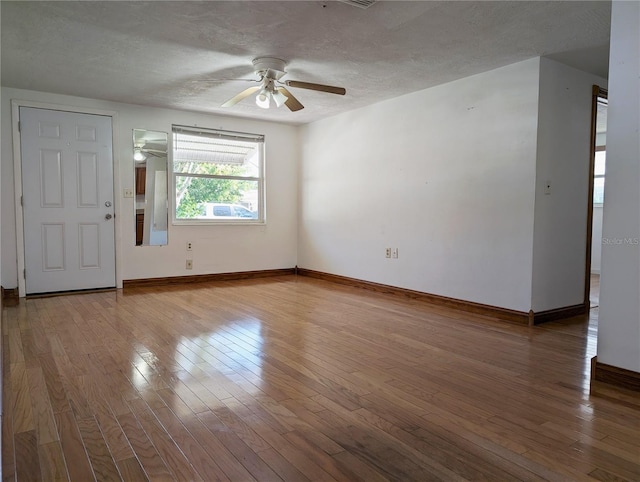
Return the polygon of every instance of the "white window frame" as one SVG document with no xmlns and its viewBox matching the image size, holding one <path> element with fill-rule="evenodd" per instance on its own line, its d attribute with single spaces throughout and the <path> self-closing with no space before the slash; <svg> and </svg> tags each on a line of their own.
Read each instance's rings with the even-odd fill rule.
<svg viewBox="0 0 640 482">
<path fill-rule="evenodd" d="M 171 190 L 172 225 L 266 225 L 265 166 L 265 135 L 222 130 L 210 128 L 176 125 L 172 125 L 171 146 Z M 196 177 L 216 179 L 227 179 L 257 181 L 258 185 L 258 219 L 249 218 L 245 219 L 226 219 L 222 218 L 216 219 L 193 219 L 177 218 L 176 213 L 177 209 L 176 200 L 177 178 L 182 176 L 187 177 Z M 174 159 L 175 147 L 175 138 L 177 133 L 195 134 L 224 139 L 254 142 L 259 145 L 259 161 L 258 166 L 259 173 L 258 177 L 251 177 L 224 175 L 196 174 L 186 174 L 175 171 Z"/>
</svg>

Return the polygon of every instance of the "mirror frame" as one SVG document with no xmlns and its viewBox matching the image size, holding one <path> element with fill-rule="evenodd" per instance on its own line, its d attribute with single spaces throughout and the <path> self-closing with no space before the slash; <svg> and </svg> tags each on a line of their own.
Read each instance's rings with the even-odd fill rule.
<svg viewBox="0 0 640 482">
<path fill-rule="evenodd" d="M 162 246 L 168 244 L 169 209 L 169 185 L 168 132 L 154 131 L 143 129 L 133 129 L 134 198 L 134 222 L 135 246 Z"/>
</svg>

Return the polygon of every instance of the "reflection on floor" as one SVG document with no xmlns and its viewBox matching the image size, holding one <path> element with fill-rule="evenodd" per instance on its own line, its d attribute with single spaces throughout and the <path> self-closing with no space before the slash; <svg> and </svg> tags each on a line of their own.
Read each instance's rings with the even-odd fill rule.
<svg viewBox="0 0 640 482">
<path fill-rule="evenodd" d="M 590 280 L 590 293 L 589 297 L 590 301 L 590 308 L 598 307 L 599 305 L 600 280 L 600 275 L 592 272 Z"/>
</svg>

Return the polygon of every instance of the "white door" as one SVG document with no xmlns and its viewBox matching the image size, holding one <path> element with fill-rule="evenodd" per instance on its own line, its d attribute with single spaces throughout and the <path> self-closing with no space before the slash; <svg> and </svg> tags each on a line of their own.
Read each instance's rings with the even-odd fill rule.
<svg viewBox="0 0 640 482">
<path fill-rule="evenodd" d="M 114 231 L 112 133 L 111 117 L 32 108 L 20 107 L 21 163 L 22 175 L 26 294 L 115 287 L 115 250 Z"/>
</svg>

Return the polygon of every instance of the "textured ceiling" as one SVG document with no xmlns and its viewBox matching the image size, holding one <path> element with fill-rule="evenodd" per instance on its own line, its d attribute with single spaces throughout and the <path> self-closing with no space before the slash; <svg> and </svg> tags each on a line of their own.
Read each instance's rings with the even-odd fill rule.
<svg viewBox="0 0 640 482">
<path fill-rule="evenodd" d="M 300 124 L 533 57 L 546 56 L 598 75 L 607 76 L 611 2 L 586 1 L 446 2 L 418 1 L 381 1 L 365 10 L 338 2 L 268 1 L 144 2 L 140 1 L 16 2 L 1 1 L 1 85 L 137 104 L 216 113 Z M 283 108 L 262 110 L 249 97 L 230 109 L 219 106 L 251 84 L 238 81 L 211 83 L 197 81 L 212 78 L 255 78 L 250 60 L 259 56 L 275 56 L 289 61 L 285 79 L 323 83 L 347 88 L 346 97 L 300 89 L 290 89 L 306 108 L 296 113 Z"/>
</svg>

